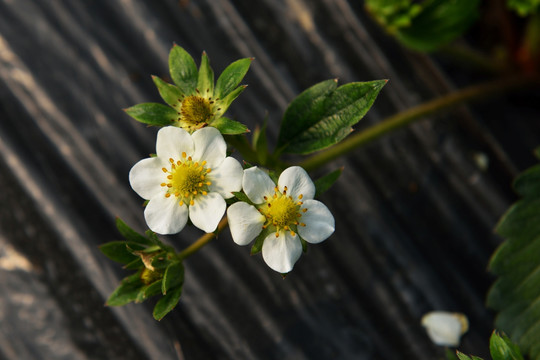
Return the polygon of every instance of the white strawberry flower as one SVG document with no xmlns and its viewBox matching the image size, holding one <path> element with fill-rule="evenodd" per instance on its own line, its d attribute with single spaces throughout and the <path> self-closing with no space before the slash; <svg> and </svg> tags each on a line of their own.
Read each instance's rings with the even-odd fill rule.
<svg viewBox="0 0 540 360">
<path fill-rule="evenodd" d="M 227 214 L 233 241 L 239 245 L 247 245 L 264 231 L 265 236 L 262 248 L 262 256 L 267 265 L 274 270 L 281 273 L 289 273 L 302 253 L 302 247 L 301 238 L 310 243 L 319 243 L 325 240 L 334 232 L 335 224 L 333 216 L 324 204 L 314 199 L 315 191 L 315 186 L 306 171 L 302 167 L 292 166 L 283 171 L 279 178 L 277 186 L 266 172 L 256 167 L 245 170 L 242 183 L 245 194 L 254 205 L 243 202 L 237 202 L 229 207 Z"/>
<path fill-rule="evenodd" d="M 236 159 L 226 156 L 226 144 L 218 129 L 206 127 L 189 134 L 186 130 L 170 126 L 161 128 L 157 135 L 156 156 L 144 159 L 135 164 L 130 171 L 129 180 L 134 191 L 143 198 L 149 201 L 143 213 L 149 229 L 160 234 L 175 234 L 183 229 L 189 218 L 196 227 L 208 233 L 215 230 L 226 209 L 225 199 L 233 197 L 232 192 L 241 190 L 243 170 L 240 164 Z"/>
</svg>

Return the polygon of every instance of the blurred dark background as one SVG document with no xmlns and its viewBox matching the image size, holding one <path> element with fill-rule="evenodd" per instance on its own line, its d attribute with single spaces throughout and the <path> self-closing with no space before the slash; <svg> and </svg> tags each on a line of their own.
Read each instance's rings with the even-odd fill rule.
<svg viewBox="0 0 540 360">
<path fill-rule="evenodd" d="M 142 201 L 130 188 L 126 174 L 134 163 L 154 151 L 156 131 L 132 120 L 121 109 L 142 102 L 161 101 L 149 75 L 168 77 L 167 56 L 173 42 L 182 46 L 198 60 L 203 49 L 208 53 L 216 75 L 237 58 L 255 57 L 244 83 L 250 85 L 229 110 L 229 116 L 256 128 L 268 113 L 270 143 L 275 143 L 282 113 L 295 94 L 324 79 L 339 78 L 340 83 L 389 79 L 370 112 L 356 127 L 358 131 L 404 109 L 492 76 L 455 62 L 447 55 L 426 55 L 407 50 L 383 32 L 365 12 L 362 1 L 330 0 L 210 0 L 188 1 L 96 0 L 80 1 L 0 0 L 0 359 L 443 359 L 445 350 L 432 344 L 420 324 L 421 316 L 431 310 L 459 311 L 469 316 L 470 330 L 463 338 L 460 351 L 486 357 L 494 314 L 484 307 L 486 293 L 493 279 L 487 272 L 488 257 L 502 240 L 492 233 L 497 221 L 516 198 L 510 187 L 514 176 L 536 162 L 531 151 L 540 144 L 539 90 L 523 90 L 495 97 L 469 107 L 457 106 L 442 116 L 426 119 L 364 147 L 314 173 L 315 177 L 343 165 L 344 171 L 337 184 L 321 198 L 336 217 L 336 233 L 327 241 L 308 250 L 285 280 L 267 267 L 260 256 L 249 257 L 249 248 L 235 246 L 226 230 L 211 244 L 186 261 L 186 280 L 180 305 L 160 323 L 151 318 L 152 302 L 116 308 L 104 307 L 105 300 L 127 272 L 101 254 L 97 245 L 121 238 L 113 225 L 117 215 L 137 230 L 145 230 Z M 202 234 L 191 228 L 166 240 L 181 250 Z M 487 41 L 485 28 L 475 25 L 466 40 L 478 47 Z"/>
</svg>

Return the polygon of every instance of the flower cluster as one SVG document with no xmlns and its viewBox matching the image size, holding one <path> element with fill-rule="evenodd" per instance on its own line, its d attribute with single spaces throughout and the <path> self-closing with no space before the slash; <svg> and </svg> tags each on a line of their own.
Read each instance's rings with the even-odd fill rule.
<svg viewBox="0 0 540 360">
<path fill-rule="evenodd" d="M 167 126 L 158 131 L 156 146 L 156 156 L 141 160 L 133 166 L 129 175 L 130 185 L 140 196 L 148 201 L 144 213 L 147 224 L 152 231 L 161 234 L 176 234 L 186 226 L 188 219 L 198 228 L 208 233 L 215 231 L 226 210 L 226 199 L 232 198 L 235 192 L 243 191 L 251 203 L 240 201 L 232 204 L 227 212 L 231 232 L 234 242 L 240 245 L 246 245 L 259 236 L 264 236 L 262 248 L 263 258 L 270 268 L 281 273 L 290 272 L 303 251 L 302 239 L 310 243 L 318 243 L 329 237 L 334 231 L 334 218 L 325 205 L 313 199 L 315 192 L 315 185 L 301 167 L 295 166 L 288 168 L 281 174 L 277 186 L 271 179 L 269 175 L 258 167 L 252 167 L 245 170 L 235 158 L 226 156 L 226 144 L 224 138 L 216 128 L 206 127 L 190 133 L 179 127 Z"/>
</svg>

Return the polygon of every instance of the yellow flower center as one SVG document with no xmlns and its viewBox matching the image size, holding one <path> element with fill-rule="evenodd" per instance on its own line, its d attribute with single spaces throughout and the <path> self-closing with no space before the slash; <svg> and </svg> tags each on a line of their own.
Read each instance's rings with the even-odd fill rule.
<svg viewBox="0 0 540 360">
<path fill-rule="evenodd" d="M 206 176 L 211 172 L 210 168 L 206 167 L 206 160 L 201 163 L 193 161 L 191 157 L 187 157 L 185 151 L 182 155 L 182 160 L 169 159 L 170 165 L 170 169 L 162 168 L 163 172 L 167 174 L 166 178 L 166 182 L 161 183 L 161 186 L 167 188 L 165 197 L 175 196 L 178 199 L 180 207 L 185 203 L 193 206 L 195 197 L 208 194 L 208 187 L 211 183 Z"/>
<path fill-rule="evenodd" d="M 269 226 L 275 227 L 277 238 L 279 235 L 280 231 L 290 231 L 292 237 L 296 235 L 295 231 L 298 225 L 305 226 L 305 224 L 299 222 L 299 218 L 307 211 L 307 208 L 301 209 L 303 194 L 298 195 L 298 200 L 294 200 L 292 196 L 287 196 L 287 187 L 285 187 L 282 194 L 277 187 L 275 187 L 273 196 L 264 198 L 266 202 L 259 206 L 259 211 L 266 217 L 266 221 L 263 227 L 265 229 Z"/>
<path fill-rule="evenodd" d="M 180 126 L 189 132 L 192 132 L 205 126 L 215 113 L 213 112 L 214 102 L 210 97 L 208 99 L 198 95 L 191 95 L 179 100 L 180 104 L 180 110 L 178 119 Z"/>
</svg>

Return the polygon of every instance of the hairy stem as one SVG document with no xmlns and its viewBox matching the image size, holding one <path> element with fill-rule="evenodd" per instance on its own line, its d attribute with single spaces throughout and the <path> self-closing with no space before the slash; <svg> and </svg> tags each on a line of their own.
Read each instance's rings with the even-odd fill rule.
<svg viewBox="0 0 540 360">
<path fill-rule="evenodd" d="M 389 117 L 377 124 L 370 127 L 351 136 L 340 143 L 305 160 L 298 164 L 308 171 L 312 171 L 326 164 L 331 161 L 352 151 L 359 147 L 379 138 L 397 129 L 404 127 L 429 115 L 440 112 L 458 104 L 480 99 L 499 92 L 502 92 L 531 85 L 540 85 L 540 80 L 538 76 L 532 76 L 514 76 L 500 79 L 477 85 L 473 85 L 427 102 L 396 114 Z"/>
</svg>

